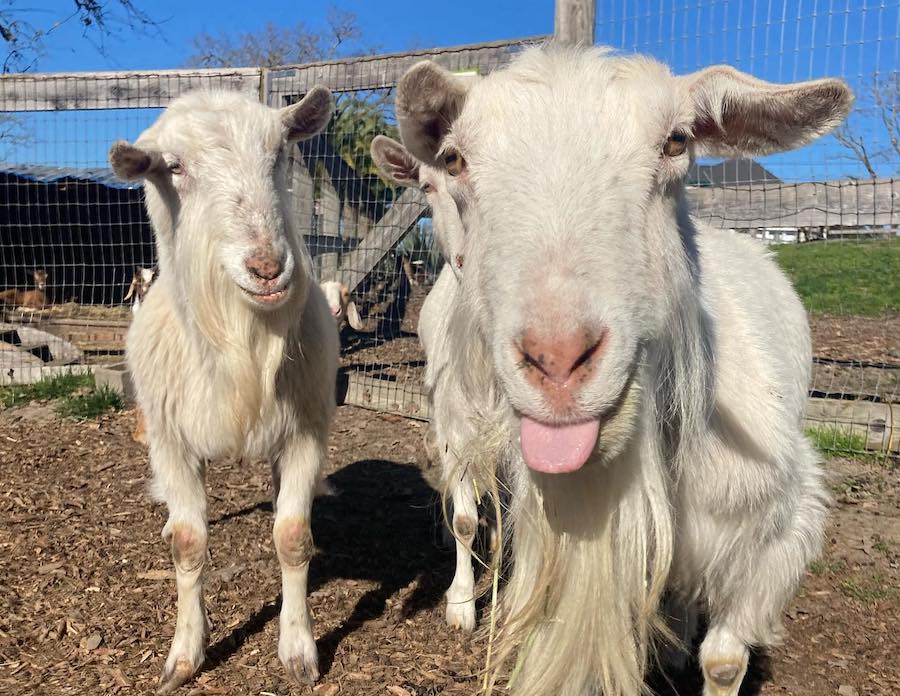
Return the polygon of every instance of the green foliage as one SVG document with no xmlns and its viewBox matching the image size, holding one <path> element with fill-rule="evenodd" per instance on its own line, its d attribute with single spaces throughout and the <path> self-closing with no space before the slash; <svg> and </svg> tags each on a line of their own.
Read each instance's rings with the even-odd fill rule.
<svg viewBox="0 0 900 696">
<path fill-rule="evenodd" d="M 56 412 L 63 417 L 78 419 L 86 419 L 95 418 L 107 411 L 121 409 L 123 405 L 121 397 L 118 393 L 106 387 L 97 388 L 92 374 L 82 374 L 66 373 L 42 380 L 31 385 L 17 385 L 0 388 L 0 407 L 9 408 L 24 405 L 33 401 L 57 401 Z"/>
<path fill-rule="evenodd" d="M 64 417 L 80 420 L 97 418 L 104 413 L 111 410 L 119 410 L 124 406 L 120 394 L 107 386 L 98 388 L 94 387 L 83 393 L 75 393 L 65 397 L 61 400 L 56 409 L 58 414 Z"/>
<path fill-rule="evenodd" d="M 837 452 L 846 453 L 866 453 L 866 438 L 861 434 L 849 432 L 835 427 L 812 427 L 807 429 L 806 433 L 817 449 L 827 455 Z"/>
<path fill-rule="evenodd" d="M 862 584 L 851 579 L 844 580 L 840 585 L 841 592 L 847 597 L 854 599 L 867 605 L 875 604 L 881 601 L 895 597 L 898 593 L 897 589 L 891 586 L 890 581 L 881 574 L 877 574 L 872 577 L 870 581 Z"/>
<path fill-rule="evenodd" d="M 39 381 L 33 384 L 8 386 L 0 388 L 0 405 L 4 408 L 10 408 L 26 404 L 32 401 L 43 401 L 64 398 L 79 390 L 95 387 L 93 375 L 83 374 L 65 373 Z"/>
<path fill-rule="evenodd" d="M 370 152 L 371 143 L 377 135 L 384 134 L 397 139 L 399 135 L 396 127 L 388 121 L 385 101 L 376 97 L 368 99 L 357 96 L 342 95 L 337 98 L 336 113 L 327 131 L 329 139 L 344 161 L 354 170 L 357 175 L 368 182 L 370 191 L 379 200 L 384 198 L 393 199 L 394 186 L 383 179 L 373 161 Z"/>
<path fill-rule="evenodd" d="M 778 245 L 775 250 L 777 261 L 792 280 L 808 311 L 818 313 L 873 316 L 889 313 L 900 313 L 900 239 L 859 242 L 819 242 L 791 245 Z"/>
</svg>

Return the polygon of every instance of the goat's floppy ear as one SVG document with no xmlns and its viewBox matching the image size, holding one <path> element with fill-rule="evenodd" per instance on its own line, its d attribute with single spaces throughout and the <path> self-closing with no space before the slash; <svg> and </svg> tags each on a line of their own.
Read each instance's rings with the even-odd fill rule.
<svg viewBox="0 0 900 696">
<path fill-rule="evenodd" d="M 327 125 L 334 111 L 334 100 L 332 94 L 327 88 L 320 86 L 314 86 L 298 103 L 285 107 L 280 110 L 281 119 L 287 131 L 286 136 L 289 141 L 305 140 L 321 132 Z"/>
<path fill-rule="evenodd" d="M 762 81 L 728 66 L 713 66 L 678 79 L 686 90 L 693 112 L 693 135 L 696 156 L 758 156 L 797 148 L 831 131 L 845 119 L 852 108 L 853 96 L 847 85 L 839 79 L 827 79 L 785 84 L 775 84 Z"/>
<path fill-rule="evenodd" d="M 396 117 L 403 143 L 414 157 L 430 165 L 437 166 L 436 155 L 444 138 L 463 108 L 468 87 L 465 81 L 430 61 L 425 61 L 417 64 L 407 71 L 398 83 L 396 101 Z"/>
<path fill-rule="evenodd" d="M 387 136 L 379 135 L 373 139 L 370 150 L 374 162 L 383 175 L 400 186 L 417 186 L 419 182 L 419 170 L 420 164 L 402 144 Z"/>
<path fill-rule="evenodd" d="M 152 174 L 162 172 L 166 170 L 165 160 L 159 152 L 142 148 L 119 139 L 112 146 L 109 153 L 109 161 L 112 168 L 117 177 L 126 181 L 146 178 Z"/>
<path fill-rule="evenodd" d="M 134 294 L 138 284 L 137 278 L 134 278 L 131 283 L 128 289 L 127 293 L 124 297 L 125 301 L 129 300 Z"/>
<path fill-rule="evenodd" d="M 362 331 L 365 326 L 359 315 L 355 302 L 350 301 L 347 305 L 346 315 L 348 322 L 353 329 L 357 331 Z"/>
</svg>

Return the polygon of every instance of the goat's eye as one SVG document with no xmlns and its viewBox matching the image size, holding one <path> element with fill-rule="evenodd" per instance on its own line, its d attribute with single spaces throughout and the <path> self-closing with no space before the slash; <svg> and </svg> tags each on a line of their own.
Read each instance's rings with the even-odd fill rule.
<svg viewBox="0 0 900 696">
<path fill-rule="evenodd" d="M 183 165 L 178 159 L 168 164 L 168 169 L 171 174 L 176 175 L 180 175 L 184 173 L 184 169 Z"/>
<path fill-rule="evenodd" d="M 465 161 L 458 151 L 453 150 L 444 155 L 444 162 L 448 172 L 451 176 L 456 177 L 460 175 L 465 165 Z"/>
<path fill-rule="evenodd" d="M 688 142 L 688 138 L 687 134 L 681 131 L 673 131 L 668 138 L 663 148 L 663 153 L 669 157 L 676 157 L 682 155 L 686 150 Z"/>
<path fill-rule="evenodd" d="M 433 191 L 433 185 L 427 182 L 423 182 L 420 186 L 420 189 L 422 192 L 427 194 Z"/>
</svg>

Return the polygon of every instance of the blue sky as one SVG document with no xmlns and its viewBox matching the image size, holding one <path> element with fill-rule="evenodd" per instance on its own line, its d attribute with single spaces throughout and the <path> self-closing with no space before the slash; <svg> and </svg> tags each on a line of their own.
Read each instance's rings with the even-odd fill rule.
<svg viewBox="0 0 900 696">
<path fill-rule="evenodd" d="M 727 62 L 767 80 L 787 81 L 834 75 L 845 77 L 857 91 L 876 73 L 883 75 L 898 69 L 900 42 L 900 0 L 598 0 L 597 41 L 623 50 L 649 53 L 670 64 L 675 72 L 686 73 L 708 64 Z M 138 4 L 159 22 L 161 35 L 136 35 L 118 26 L 102 53 L 82 38 L 80 26 L 69 22 L 47 38 L 47 54 L 36 67 L 41 71 L 77 71 L 178 68 L 192 52 L 191 39 L 198 33 L 253 31 L 270 21 L 278 25 L 292 25 L 301 20 L 316 30 L 325 28 L 329 4 L 320 2 L 197 0 L 138 0 Z M 387 52 L 420 47 L 441 46 L 551 33 L 553 24 L 553 0 L 457 0 L 451 2 L 335 0 L 330 5 L 355 14 L 363 31 L 362 44 Z M 156 116 L 153 110 L 31 115 L 28 120 L 39 136 L 34 144 L 3 155 L 16 161 L 95 166 L 102 164 L 109 141 L 115 137 L 133 137 Z M 842 156 L 845 151 L 830 138 L 803 150 L 763 160 L 779 176 L 788 180 L 825 180 L 866 175 L 861 166 Z M 875 145 L 884 141 L 883 129 L 864 99 L 852 122 Z M 30 22 L 41 27 L 57 17 L 64 0 L 27 0 Z M 896 154 L 878 166 L 880 175 L 895 175 L 900 167 Z"/>
</svg>

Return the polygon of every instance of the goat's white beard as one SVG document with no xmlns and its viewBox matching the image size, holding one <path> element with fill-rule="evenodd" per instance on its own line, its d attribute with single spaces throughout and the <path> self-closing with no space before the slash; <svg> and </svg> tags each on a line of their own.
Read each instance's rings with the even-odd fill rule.
<svg viewBox="0 0 900 696">
<path fill-rule="evenodd" d="M 218 261 L 212 240 L 207 240 L 205 245 L 196 244 L 190 257 L 190 267 L 182 270 L 179 277 L 188 279 L 181 308 L 187 316 L 186 324 L 196 334 L 194 340 L 222 378 L 211 381 L 220 391 L 214 396 L 231 426 L 228 430 L 233 439 L 228 445 L 235 456 L 240 456 L 249 435 L 257 424 L 265 419 L 274 406 L 279 368 L 285 358 L 291 326 L 299 326 L 306 289 L 299 286 L 306 281 L 301 268 L 297 268 L 291 298 L 285 305 L 271 311 L 255 311 L 242 296 L 242 292 Z"/>
<path fill-rule="evenodd" d="M 516 454 L 504 474 L 512 493 L 504 541 L 512 566 L 501 604 L 502 627 L 495 642 L 496 657 L 490 677 L 492 684 L 515 662 L 510 684 L 514 692 L 537 696 L 580 695 L 590 688 L 601 689 L 606 696 L 640 693 L 654 636 L 666 632 L 658 611 L 672 557 L 673 529 L 669 507 L 667 474 L 655 432 L 641 431 L 651 414 L 638 412 L 650 408 L 637 383 L 633 383 L 615 418 L 609 422 L 600 438 L 607 438 L 606 451 L 617 453 L 607 461 L 591 461 L 580 471 L 562 476 L 538 474 L 527 469 Z M 493 457 L 483 456 L 468 460 L 488 462 L 507 455 L 498 450 Z M 504 439 L 492 438 L 495 448 Z"/>
</svg>

